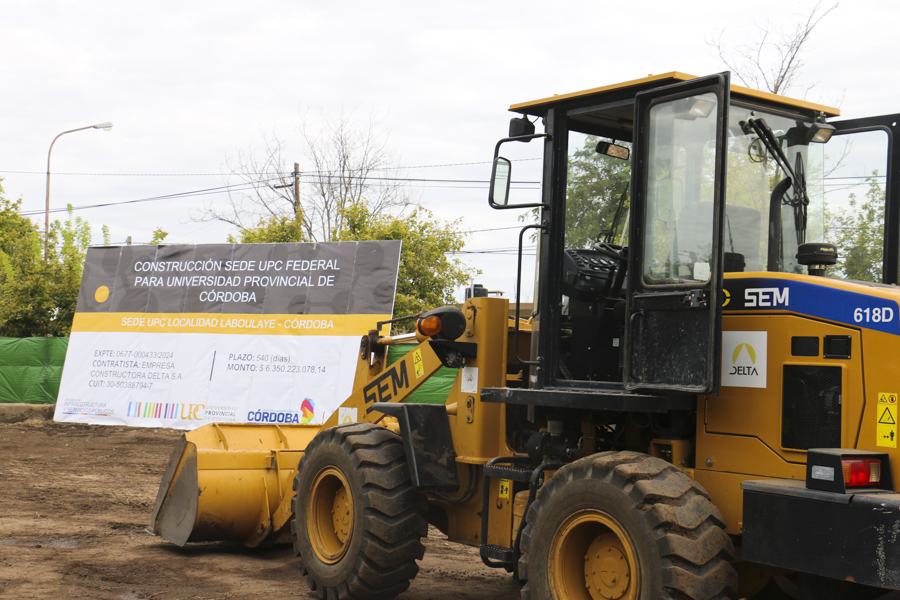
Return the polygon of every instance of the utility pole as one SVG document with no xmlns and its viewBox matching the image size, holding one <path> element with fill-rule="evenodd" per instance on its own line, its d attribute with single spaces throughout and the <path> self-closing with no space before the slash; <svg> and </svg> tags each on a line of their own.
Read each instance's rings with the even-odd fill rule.
<svg viewBox="0 0 900 600">
<path fill-rule="evenodd" d="M 300 178 L 299 163 L 294 162 L 293 181 L 293 192 L 295 213 L 300 206 L 299 195 L 299 186 Z M 276 185 L 272 187 L 275 189 L 282 189 L 291 187 L 291 184 L 286 184 L 284 185 Z"/>
</svg>

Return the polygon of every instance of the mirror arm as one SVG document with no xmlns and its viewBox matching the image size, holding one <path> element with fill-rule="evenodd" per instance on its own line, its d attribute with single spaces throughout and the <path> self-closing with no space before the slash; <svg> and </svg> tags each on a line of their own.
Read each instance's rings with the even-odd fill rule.
<svg viewBox="0 0 900 600">
<path fill-rule="evenodd" d="M 533 139 L 544 138 L 552 141 L 552 135 L 547 133 L 529 134 L 528 135 L 504 138 L 498 141 L 495 147 L 493 164 L 495 164 L 499 156 L 500 147 L 507 142 L 528 142 Z M 489 190 L 489 204 L 492 208 L 500 210 L 505 209 L 539 208 L 547 208 L 548 204 L 542 203 L 514 204 L 499 205 L 493 202 L 493 196 L 494 182 L 491 178 Z"/>
<path fill-rule="evenodd" d="M 536 133 L 527 135 L 504 138 L 498 141 L 497 145 L 495 147 L 495 157 L 498 156 L 500 146 L 504 143 L 509 142 L 529 142 L 533 139 L 540 138 L 545 138 L 552 139 L 551 134 L 545 133 Z"/>
</svg>

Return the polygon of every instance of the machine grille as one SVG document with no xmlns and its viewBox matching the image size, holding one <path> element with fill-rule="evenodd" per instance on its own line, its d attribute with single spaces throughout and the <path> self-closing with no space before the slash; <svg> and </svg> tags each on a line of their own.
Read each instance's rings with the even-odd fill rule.
<svg viewBox="0 0 900 600">
<path fill-rule="evenodd" d="M 784 365 L 783 371 L 782 424 L 782 447 L 787 448 L 806 450 L 810 448 L 836 448 L 841 446 L 842 376 L 842 367 L 798 365 Z"/>
<path fill-rule="evenodd" d="M 791 352 L 793 356 L 819 356 L 819 337 L 795 336 L 791 338 Z"/>
</svg>

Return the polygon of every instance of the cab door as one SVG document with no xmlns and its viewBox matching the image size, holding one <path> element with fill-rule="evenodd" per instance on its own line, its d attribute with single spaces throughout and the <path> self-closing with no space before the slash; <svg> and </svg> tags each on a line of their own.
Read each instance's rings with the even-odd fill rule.
<svg viewBox="0 0 900 600">
<path fill-rule="evenodd" d="M 862 203 L 873 194 L 884 194 L 885 211 L 882 270 L 882 283 L 895 285 L 900 284 L 900 178 L 900 153 L 893 148 L 893 143 L 900 131 L 900 113 L 828 122 L 836 131 L 826 143 L 824 164 L 825 180 L 824 190 L 826 203 L 830 210 L 839 212 L 849 208 L 847 200 L 852 193 Z M 858 274 L 850 273 L 850 278 L 859 278 Z"/>
<path fill-rule="evenodd" d="M 635 105 L 634 165 L 631 183 L 634 191 L 631 220 L 626 320 L 624 375 L 626 389 L 668 390 L 695 393 L 718 393 L 720 373 L 722 262 L 722 234 L 724 217 L 726 160 L 725 143 L 729 101 L 729 76 L 727 72 L 637 94 Z"/>
</svg>

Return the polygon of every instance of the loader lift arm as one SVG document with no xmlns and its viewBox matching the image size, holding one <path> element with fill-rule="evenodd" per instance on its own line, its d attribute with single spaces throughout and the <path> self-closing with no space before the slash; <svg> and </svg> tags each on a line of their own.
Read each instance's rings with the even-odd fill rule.
<svg viewBox="0 0 900 600">
<path fill-rule="evenodd" d="M 291 485 L 304 450 L 319 431 L 338 424 L 340 410 L 336 410 L 323 425 L 242 424 L 210 424 L 185 434 L 174 450 L 161 481 L 151 522 L 151 530 L 166 540 L 181 546 L 189 542 L 235 539 L 252 548 L 274 541 L 288 541 L 290 534 L 286 526 L 291 518 Z M 339 408 L 355 410 L 357 422 L 382 423 L 386 415 L 372 408 L 375 403 L 401 403 L 440 369 L 442 363 L 429 340 L 424 341 L 390 367 L 384 368 L 384 356 L 388 347 L 405 339 L 379 337 L 374 331 L 362 338 L 354 390 Z M 386 423 L 389 429 L 397 429 L 397 423 Z"/>
</svg>

